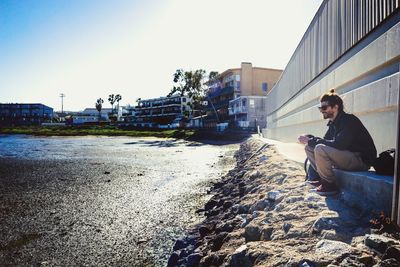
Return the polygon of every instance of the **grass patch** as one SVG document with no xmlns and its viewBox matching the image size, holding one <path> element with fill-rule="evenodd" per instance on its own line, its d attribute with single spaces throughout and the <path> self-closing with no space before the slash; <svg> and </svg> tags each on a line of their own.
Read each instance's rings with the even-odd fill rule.
<svg viewBox="0 0 400 267">
<path fill-rule="evenodd" d="M 39 136 L 79 136 L 92 135 L 115 136 L 147 137 L 177 138 L 184 139 L 188 138 L 193 135 L 196 131 L 183 129 L 170 129 L 166 130 L 162 129 L 153 130 L 131 129 L 121 129 L 115 126 L 46 126 L 19 126 L 15 127 L 6 127 L 0 128 L 0 134 L 23 134 Z"/>
</svg>

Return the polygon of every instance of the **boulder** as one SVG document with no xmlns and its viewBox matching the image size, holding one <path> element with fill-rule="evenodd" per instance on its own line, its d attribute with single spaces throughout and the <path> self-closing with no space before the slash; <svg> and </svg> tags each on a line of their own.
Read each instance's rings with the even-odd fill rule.
<svg viewBox="0 0 400 267">
<path fill-rule="evenodd" d="M 267 194 L 267 199 L 276 203 L 281 201 L 283 198 L 283 196 L 281 192 L 279 191 L 269 191 Z"/>
<path fill-rule="evenodd" d="M 215 236 L 215 237 L 212 241 L 212 245 L 211 250 L 213 251 L 217 251 L 222 247 L 225 237 L 229 234 L 226 232 L 222 232 Z"/>
<path fill-rule="evenodd" d="M 339 257 L 347 253 L 350 254 L 353 250 L 351 246 L 343 242 L 330 240 L 320 240 L 316 245 L 316 253 L 322 253 L 330 255 L 333 257 Z"/>
<path fill-rule="evenodd" d="M 262 230 L 259 226 L 253 225 L 249 225 L 245 227 L 245 238 L 246 242 L 256 241 L 260 241 L 261 235 L 261 230 Z"/>
<path fill-rule="evenodd" d="M 248 248 L 246 245 L 242 245 L 237 249 L 235 251 L 232 255 L 229 261 L 227 266 L 230 267 L 251 267 L 252 265 L 252 263 L 249 257 L 246 255 Z"/>
<path fill-rule="evenodd" d="M 269 208 L 270 203 L 268 199 L 263 199 L 256 202 L 256 203 L 251 206 L 249 212 L 252 213 L 255 211 L 260 211 L 264 210 L 268 205 Z"/>
<path fill-rule="evenodd" d="M 251 172 L 249 176 L 250 179 L 255 179 L 259 177 L 261 177 L 261 172 L 257 170 L 252 172 Z"/>
<path fill-rule="evenodd" d="M 190 267 L 197 267 L 199 264 L 202 257 L 201 256 L 199 253 L 195 253 L 190 255 L 187 257 L 187 266 Z"/>
<path fill-rule="evenodd" d="M 168 267 L 176 266 L 178 262 L 179 258 L 179 254 L 177 252 L 173 252 L 170 257 L 167 264 Z"/>
<path fill-rule="evenodd" d="M 183 240 L 177 240 L 175 243 L 174 247 L 173 248 L 174 251 L 182 249 L 187 247 L 187 243 Z"/>
<path fill-rule="evenodd" d="M 400 266 L 400 262 L 395 259 L 391 258 L 389 259 L 387 259 L 382 261 L 375 265 L 373 266 L 376 267 L 389 267 Z"/>
<path fill-rule="evenodd" d="M 396 241 L 394 240 L 381 235 L 372 234 L 370 235 L 366 235 L 364 243 L 365 243 L 365 245 L 381 253 L 384 253 L 388 247 L 396 243 Z"/>
<path fill-rule="evenodd" d="M 382 258 L 382 260 L 393 258 L 400 262 L 400 246 L 390 246 L 385 252 Z"/>
<path fill-rule="evenodd" d="M 261 231 L 261 235 L 260 239 L 264 241 L 270 241 L 271 239 L 271 235 L 273 231 L 273 228 L 271 227 L 263 227 Z"/>
<path fill-rule="evenodd" d="M 319 233 L 323 230 L 335 230 L 339 228 L 339 218 L 335 217 L 319 217 L 314 223 L 312 226 L 312 232 L 315 233 Z"/>
</svg>

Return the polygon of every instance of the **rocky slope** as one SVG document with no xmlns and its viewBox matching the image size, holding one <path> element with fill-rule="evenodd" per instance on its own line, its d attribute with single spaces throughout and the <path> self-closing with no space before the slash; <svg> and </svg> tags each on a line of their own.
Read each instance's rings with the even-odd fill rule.
<svg viewBox="0 0 400 267">
<path fill-rule="evenodd" d="M 168 262 L 168 266 L 323 266 L 399 266 L 400 256 L 399 242 L 391 235 L 374 233 L 369 222 L 373 214 L 350 209 L 341 202 L 340 195 L 326 198 L 313 193 L 304 181 L 304 171 L 300 164 L 281 158 L 272 145 L 264 144 L 261 140 L 253 138 L 243 143 L 236 155 L 237 163 L 236 167 L 214 184 L 209 193 L 213 195 L 200 212 L 204 212 L 205 220 L 191 230 L 191 234 L 175 243 L 174 250 Z"/>
</svg>

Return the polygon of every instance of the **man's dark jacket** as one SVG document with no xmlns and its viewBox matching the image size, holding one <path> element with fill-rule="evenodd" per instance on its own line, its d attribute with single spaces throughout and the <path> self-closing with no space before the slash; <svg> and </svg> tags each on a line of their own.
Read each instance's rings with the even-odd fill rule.
<svg viewBox="0 0 400 267">
<path fill-rule="evenodd" d="M 376 157 L 377 152 L 371 136 L 360 120 L 354 115 L 346 113 L 342 111 L 337 116 L 334 121 L 329 121 L 328 126 L 328 130 L 323 139 L 316 137 L 311 138 L 308 142 L 308 146 L 314 147 L 318 144 L 323 144 L 341 150 L 347 150 L 353 152 L 360 152 L 363 162 L 369 166 L 372 165 Z"/>
</svg>

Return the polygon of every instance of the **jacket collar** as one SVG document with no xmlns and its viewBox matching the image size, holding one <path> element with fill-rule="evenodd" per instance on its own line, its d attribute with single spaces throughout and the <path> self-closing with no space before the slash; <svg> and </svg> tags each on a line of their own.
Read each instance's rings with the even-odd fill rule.
<svg viewBox="0 0 400 267">
<path fill-rule="evenodd" d="M 339 124 L 338 123 L 342 118 L 344 113 L 345 113 L 344 111 L 340 111 L 336 117 L 334 121 L 329 120 L 328 124 L 326 125 L 328 126 L 335 125 Z"/>
</svg>

